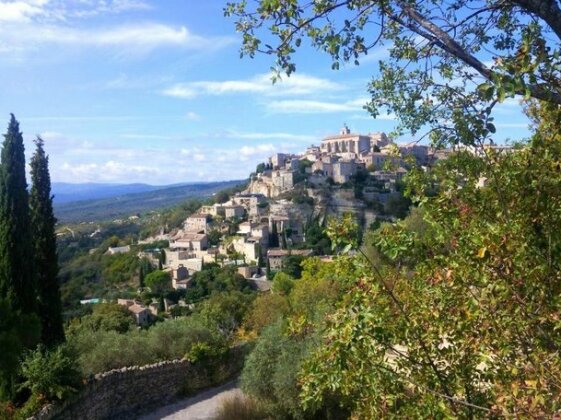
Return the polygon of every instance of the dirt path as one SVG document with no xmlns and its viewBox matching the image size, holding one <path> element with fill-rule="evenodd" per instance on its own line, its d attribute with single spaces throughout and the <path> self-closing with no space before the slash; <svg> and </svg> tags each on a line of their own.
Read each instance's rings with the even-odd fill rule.
<svg viewBox="0 0 561 420">
<path fill-rule="evenodd" d="M 212 420 L 217 413 L 223 399 L 242 393 L 238 386 L 237 381 L 233 381 L 223 385 L 203 392 L 197 395 L 163 407 L 147 415 L 140 417 L 140 420 L 156 420 L 160 419 L 173 420 Z"/>
</svg>

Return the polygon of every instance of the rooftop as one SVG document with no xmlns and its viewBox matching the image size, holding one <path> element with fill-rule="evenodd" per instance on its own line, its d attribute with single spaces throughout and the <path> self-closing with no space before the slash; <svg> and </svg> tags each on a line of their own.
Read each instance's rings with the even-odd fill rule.
<svg viewBox="0 0 561 420">
<path fill-rule="evenodd" d="M 313 252 L 313 250 L 309 249 L 300 250 L 296 250 L 274 249 L 269 249 L 267 252 L 267 256 L 272 257 L 280 257 L 284 256 L 293 255 L 310 256 Z"/>
</svg>

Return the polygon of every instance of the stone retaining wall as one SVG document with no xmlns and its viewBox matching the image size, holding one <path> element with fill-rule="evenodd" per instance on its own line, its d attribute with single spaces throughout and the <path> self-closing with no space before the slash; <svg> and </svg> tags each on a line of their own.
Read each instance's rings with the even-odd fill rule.
<svg viewBox="0 0 561 420">
<path fill-rule="evenodd" d="M 81 391 L 72 399 L 62 404 L 47 406 L 33 417 L 34 420 L 47 420 L 54 419 L 67 420 L 82 419 L 86 420 L 101 419 L 127 419 L 134 418 L 140 414 L 154 408 L 168 404 L 181 397 L 225 382 L 234 377 L 241 371 L 247 350 L 243 345 L 232 349 L 220 361 L 194 363 L 183 360 L 168 361 L 140 367 L 136 366 L 118 369 L 97 375 L 89 380 Z"/>
</svg>

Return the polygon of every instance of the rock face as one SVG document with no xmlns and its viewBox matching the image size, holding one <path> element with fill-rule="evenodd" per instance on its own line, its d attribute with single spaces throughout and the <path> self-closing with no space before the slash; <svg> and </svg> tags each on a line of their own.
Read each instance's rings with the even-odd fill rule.
<svg viewBox="0 0 561 420">
<path fill-rule="evenodd" d="M 376 213 L 365 204 L 362 200 L 355 198 L 353 189 L 324 189 L 320 192 L 309 193 L 316 199 L 317 205 L 316 210 L 323 214 L 336 218 L 340 218 L 344 213 L 351 213 L 355 216 L 357 221 L 363 228 L 369 226 L 376 218 Z"/>
<path fill-rule="evenodd" d="M 47 406 L 34 416 L 33 420 L 42 420 L 59 419 L 63 420 L 86 419 L 127 419 L 136 418 L 140 413 L 172 402 L 178 398 L 224 382 L 238 374 L 241 370 L 247 349 L 241 346 L 232 349 L 224 359 L 211 364 L 194 364 L 184 360 L 167 361 L 140 367 L 136 366 L 113 370 L 90 378 L 77 396 L 63 404 Z"/>
</svg>

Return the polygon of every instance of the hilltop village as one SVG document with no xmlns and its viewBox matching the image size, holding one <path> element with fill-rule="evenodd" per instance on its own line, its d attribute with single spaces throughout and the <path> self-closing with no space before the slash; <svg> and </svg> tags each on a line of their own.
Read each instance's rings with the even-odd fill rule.
<svg viewBox="0 0 561 420">
<path fill-rule="evenodd" d="M 326 260 L 330 260 L 330 249 L 310 239 L 310 229 L 322 230 L 327 216 L 339 216 L 347 212 L 352 212 L 365 228 L 377 220 L 390 220 L 407 210 L 409 204 L 400 193 L 401 181 L 411 164 L 426 166 L 446 156 L 446 152 L 435 152 L 427 146 L 412 144 L 397 145 L 383 132 L 367 134 L 352 133 L 345 125 L 338 134 L 326 137 L 319 146 L 312 145 L 301 154 L 275 153 L 252 173 L 246 189 L 233 195 L 226 201 L 202 207 L 195 213 L 188 216 L 181 227 L 140 241 L 138 245 L 148 245 L 156 242 L 170 244 L 165 248 L 144 249 L 137 255 L 169 273 L 173 289 L 186 291 L 194 274 L 202 270 L 205 264 L 217 263 L 223 266 L 232 265 L 259 290 L 269 290 L 273 274 L 279 271 L 291 260 L 301 261 L 306 256 L 317 255 Z M 156 308 L 145 307 L 125 299 L 118 302 L 129 307 L 141 325 Z M 109 248 L 107 254 L 130 253 L 130 246 Z"/>
</svg>

